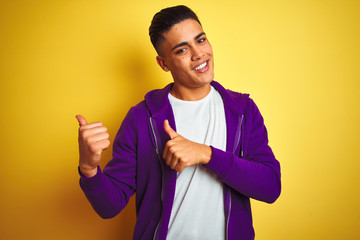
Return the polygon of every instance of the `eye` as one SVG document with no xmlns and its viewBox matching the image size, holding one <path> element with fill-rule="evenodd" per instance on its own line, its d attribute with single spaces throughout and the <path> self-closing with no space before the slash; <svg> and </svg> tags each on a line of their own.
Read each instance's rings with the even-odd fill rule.
<svg viewBox="0 0 360 240">
<path fill-rule="evenodd" d="M 204 37 L 197 40 L 198 43 L 202 43 L 206 41 L 206 38 Z"/>
<path fill-rule="evenodd" d="M 186 51 L 186 48 L 182 48 L 178 50 L 177 49 L 176 54 L 178 54 L 182 53 Z"/>
</svg>

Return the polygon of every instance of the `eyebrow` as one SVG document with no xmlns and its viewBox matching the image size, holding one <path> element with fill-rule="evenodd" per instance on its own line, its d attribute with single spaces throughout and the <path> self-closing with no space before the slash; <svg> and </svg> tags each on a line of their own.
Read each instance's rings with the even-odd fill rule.
<svg viewBox="0 0 360 240">
<path fill-rule="evenodd" d="M 175 45 L 171 50 L 172 51 L 177 48 L 185 45 L 188 45 L 188 42 L 182 42 L 180 43 Z M 206 34 L 203 32 L 199 34 L 194 37 L 194 40 L 196 40 L 200 38 L 202 36 Z"/>
</svg>

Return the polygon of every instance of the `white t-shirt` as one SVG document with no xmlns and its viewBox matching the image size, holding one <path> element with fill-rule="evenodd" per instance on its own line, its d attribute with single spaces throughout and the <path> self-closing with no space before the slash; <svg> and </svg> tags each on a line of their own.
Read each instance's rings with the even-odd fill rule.
<svg viewBox="0 0 360 240">
<path fill-rule="evenodd" d="M 186 167 L 177 177 L 175 196 L 170 219 L 167 239 L 196 239 L 217 240 L 225 238 L 225 223 L 223 193 L 223 185 L 214 174 L 200 165 Z M 212 86 L 210 93 L 204 98 L 198 101 L 184 101 L 176 98 L 169 94 L 169 98 L 174 114 L 177 133 L 190 140 L 195 142 L 213 146 L 219 149 L 226 150 L 226 123 L 223 102 L 220 94 Z"/>
</svg>

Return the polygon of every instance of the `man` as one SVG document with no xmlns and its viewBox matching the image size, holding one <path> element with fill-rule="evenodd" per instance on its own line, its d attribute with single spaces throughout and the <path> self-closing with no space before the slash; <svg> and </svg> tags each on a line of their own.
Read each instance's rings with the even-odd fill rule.
<svg viewBox="0 0 360 240">
<path fill-rule="evenodd" d="M 133 239 L 254 239 L 250 202 L 249 198 L 272 203 L 278 198 L 281 189 L 280 176 L 280 166 L 268 144 L 267 133 L 260 112 L 248 95 L 225 90 L 220 84 L 214 81 L 214 69 L 212 48 L 195 13 L 185 6 L 178 6 L 164 9 L 155 15 L 150 26 L 150 38 L 158 54 L 156 58 L 158 64 L 165 71 L 170 71 L 174 81 L 163 89 L 151 91 L 145 96 L 145 100 L 130 109 L 121 126 L 115 139 L 113 149 L 113 158 L 102 171 L 98 166 L 101 158 L 101 152 L 109 146 L 109 136 L 106 129 L 100 122 L 88 123 L 84 117 L 76 115 L 80 125 L 79 132 L 79 144 L 80 154 L 79 167 L 81 188 L 97 213 L 104 218 L 115 217 L 126 205 L 130 197 L 136 192 L 136 204 L 137 220 Z"/>
</svg>

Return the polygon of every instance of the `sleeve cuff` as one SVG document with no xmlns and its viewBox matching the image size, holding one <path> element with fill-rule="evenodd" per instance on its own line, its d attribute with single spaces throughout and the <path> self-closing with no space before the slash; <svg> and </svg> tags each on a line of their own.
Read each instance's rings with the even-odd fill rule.
<svg viewBox="0 0 360 240">
<path fill-rule="evenodd" d="M 83 191 L 89 193 L 96 193 L 102 191 L 104 188 L 105 190 L 105 184 L 103 180 L 103 174 L 100 167 L 98 165 L 97 170 L 97 174 L 92 177 L 87 177 L 82 174 L 79 167 L 78 166 L 78 170 L 80 177 L 80 185 Z"/>
<path fill-rule="evenodd" d="M 215 173 L 219 179 L 223 179 L 227 176 L 230 171 L 232 167 L 234 158 L 232 153 L 225 152 L 212 146 L 210 146 L 212 150 L 212 157 L 208 164 L 204 165 L 203 166 L 208 169 Z"/>
</svg>

